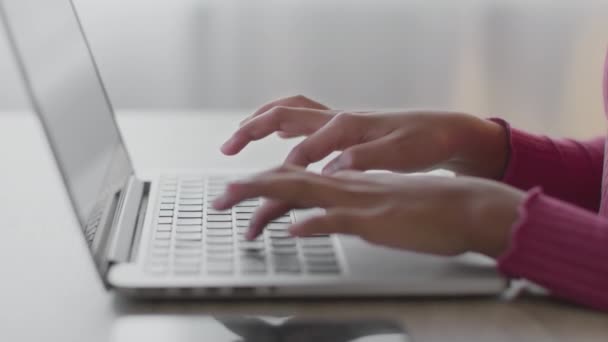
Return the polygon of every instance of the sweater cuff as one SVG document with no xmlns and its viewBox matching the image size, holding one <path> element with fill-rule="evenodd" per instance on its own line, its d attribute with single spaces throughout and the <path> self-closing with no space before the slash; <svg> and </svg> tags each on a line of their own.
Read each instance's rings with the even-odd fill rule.
<svg viewBox="0 0 608 342">
<path fill-rule="evenodd" d="M 506 121 L 500 118 L 490 118 L 489 120 L 503 126 L 507 135 L 508 147 L 508 161 L 502 177 L 499 181 L 507 184 L 516 186 L 520 183 L 528 183 L 521 180 L 529 177 L 530 170 L 525 170 L 525 172 L 518 172 L 519 166 L 523 161 L 523 165 L 527 164 L 526 155 L 541 156 L 546 152 L 538 143 L 538 138 L 525 132 L 514 128 Z M 533 153 L 524 153 L 524 151 L 530 151 Z"/>
<path fill-rule="evenodd" d="M 513 228 L 509 248 L 498 260 L 498 267 L 501 272 L 513 278 L 524 278 L 547 288 L 554 294 L 583 304 L 604 310 L 608 310 L 608 220 L 582 209 L 542 194 L 541 188 L 536 188 L 529 192 L 528 196 L 519 209 L 520 216 Z"/>
</svg>

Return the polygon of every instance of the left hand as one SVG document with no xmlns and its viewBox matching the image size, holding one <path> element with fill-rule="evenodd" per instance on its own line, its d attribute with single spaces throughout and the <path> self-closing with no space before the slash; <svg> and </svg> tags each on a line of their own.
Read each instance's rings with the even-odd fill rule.
<svg viewBox="0 0 608 342">
<path fill-rule="evenodd" d="M 294 224 L 289 231 L 296 236 L 335 233 L 356 235 L 372 243 L 391 247 L 441 255 L 455 255 L 469 251 L 479 252 L 495 258 L 506 250 L 510 228 L 518 217 L 516 210 L 525 197 L 523 192 L 499 183 L 475 178 L 462 177 L 452 178 L 424 175 L 420 176 L 391 174 L 387 173 L 373 174 L 354 171 L 343 171 L 330 176 L 312 173 L 298 167 L 283 166 L 276 169 L 259 174 L 249 179 L 230 183 L 224 195 L 213 202 L 216 209 L 227 209 L 246 199 L 260 197 L 271 199 L 257 211 L 252 220 L 248 237 L 253 238 L 262 232 L 267 223 L 291 209 L 319 207 L 326 209 L 325 214 Z M 277 211 L 276 202 L 281 202 L 283 206 Z"/>
</svg>

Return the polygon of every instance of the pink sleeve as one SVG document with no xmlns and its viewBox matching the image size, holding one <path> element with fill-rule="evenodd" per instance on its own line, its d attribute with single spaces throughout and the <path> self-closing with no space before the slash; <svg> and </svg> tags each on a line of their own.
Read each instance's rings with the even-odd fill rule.
<svg viewBox="0 0 608 342">
<path fill-rule="evenodd" d="M 538 188 L 531 191 L 520 209 L 519 222 L 514 226 L 509 249 L 498 259 L 499 269 L 508 276 L 525 278 L 545 287 L 555 295 L 575 302 L 599 309 L 608 311 L 608 219 L 543 194 Z"/>
<path fill-rule="evenodd" d="M 508 123 L 500 119 L 491 119 L 506 128 L 510 144 L 510 155 L 508 163 L 502 182 L 526 191 L 538 186 L 542 186 L 545 192 L 549 195 L 593 211 L 598 212 L 600 202 L 605 138 L 598 138 L 585 142 L 569 139 L 552 139 L 545 136 L 535 135 L 510 127 Z"/>
</svg>

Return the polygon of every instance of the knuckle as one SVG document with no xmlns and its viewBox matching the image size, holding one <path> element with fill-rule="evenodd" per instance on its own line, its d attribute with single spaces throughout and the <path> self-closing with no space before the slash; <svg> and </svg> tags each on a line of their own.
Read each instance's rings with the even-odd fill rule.
<svg viewBox="0 0 608 342">
<path fill-rule="evenodd" d="M 288 107 L 280 105 L 270 108 L 269 115 L 275 118 L 278 118 L 282 116 L 287 111 Z"/>
<path fill-rule="evenodd" d="M 334 121 L 339 122 L 347 122 L 353 119 L 353 114 L 348 112 L 338 112 L 334 117 Z"/>
<path fill-rule="evenodd" d="M 356 116 L 355 114 L 348 112 L 340 112 L 336 114 L 332 120 L 335 124 L 344 124 L 349 123 L 355 120 Z"/>
</svg>

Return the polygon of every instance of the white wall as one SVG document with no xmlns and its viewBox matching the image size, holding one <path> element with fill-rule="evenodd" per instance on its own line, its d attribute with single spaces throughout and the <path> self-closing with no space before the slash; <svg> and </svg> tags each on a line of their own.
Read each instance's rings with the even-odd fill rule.
<svg viewBox="0 0 608 342">
<path fill-rule="evenodd" d="M 574 1 L 472 0 L 468 1 L 376 0 L 75 0 L 112 99 L 118 108 L 251 108 L 271 98 L 293 93 L 310 94 L 338 107 L 446 107 L 491 115 L 503 115 L 515 120 L 534 119 L 540 128 L 558 132 L 589 133 L 601 120 L 601 67 L 608 37 L 608 1 Z M 0 108 L 17 108 L 23 102 L 13 66 L 0 39 Z M 548 115 L 552 119 L 548 125 L 540 124 Z"/>
</svg>

